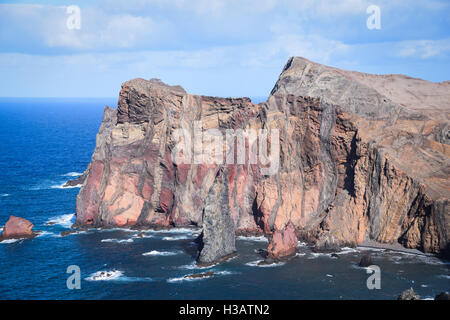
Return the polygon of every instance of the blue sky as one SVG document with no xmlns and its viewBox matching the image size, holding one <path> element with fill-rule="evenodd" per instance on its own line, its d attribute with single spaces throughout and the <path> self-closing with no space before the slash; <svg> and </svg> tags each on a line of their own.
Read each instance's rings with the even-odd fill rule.
<svg viewBox="0 0 450 320">
<path fill-rule="evenodd" d="M 170 84 L 180 84 L 190 93 L 220 96 L 268 96 L 284 64 L 290 56 L 302 56 L 317 62 L 341 68 L 379 74 L 400 73 L 436 82 L 450 79 L 450 0 L 371 0 L 158 0 L 30 1 L 0 1 L 0 97 L 117 97 L 122 82 L 134 78 L 159 78 Z M 370 14 L 365 12 L 370 5 L 379 5 L 381 16 L 381 30 L 369 30 L 365 24 Z M 68 5 L 78 5 L 81 10 L 81 28 L 69 30 L 66 24 L 69 15 L 66 11 Z"/>
</svg>

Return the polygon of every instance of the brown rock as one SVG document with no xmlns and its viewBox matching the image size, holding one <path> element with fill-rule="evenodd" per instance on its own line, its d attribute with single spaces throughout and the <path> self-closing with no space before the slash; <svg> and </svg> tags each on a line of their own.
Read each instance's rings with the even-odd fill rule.
<svg viewBox="0 0 450 320">
<path fill-rule="evenodd" d="M 2 233 L 0 236 L 0 240 L 24 238 L 31 238 L 35 237 L 38 233 L 33 232 L 33 224 L 26 219 L 18 217 L 11 215 L 6 223 Z"/>
<path fill-rule="evenodd" d="M 420 300 L 420 296 L 416 294 L 412 288 L 411 288 L 404 291 L 398 296 L 397 300 Z"/>
<path fill-rule="evenodd" d="M 76 178 L 76 179 L 69 180 L 62 186 L 65 187 L 70 187 L 81 186 L 84 182 L 86 179 L 86 175 L 84 172 L 83 174 Z"/>
<path fill-rule="evenodd" d="M 268 258 L 277 259 L 291 256 L 295 254 L 298 245 L 298 241 L 296 236 L 294 227 L 292 223 L 289 223 L 283 231 L 276 230 L 273 234 L 269 242 L 268 250 Z"/>
<path fill-rule="evenodd" d="M 446 292 L 442 292 L 437 295 L 436 295 L 434 300 L 450 300 L 450 294 Z"/>
</svg>

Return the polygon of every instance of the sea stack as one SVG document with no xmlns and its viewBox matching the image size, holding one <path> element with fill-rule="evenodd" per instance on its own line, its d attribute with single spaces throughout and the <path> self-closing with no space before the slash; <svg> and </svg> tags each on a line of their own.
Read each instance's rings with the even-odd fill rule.
<svg viewBox="0 0 450 320">
<path fill-rule="evenodd" d="M 205 247 L 229 248 L 215 258 L 233 250 L 231 238 L 237 233 L 264 233 L 269 239 L 269 253 L 274 259 L 292 255 L 297 245 L 297 238 L 317 246 L 319 250 L 337 251 L 341 246 L 355 246 L 366 240 L 388 243 L 399 243 L 406 247 L 448 256 L 450 247 L 449 178 L 450 137 L 448 120 L 450 82 L 434 83 L 401 75 L 375 75 L 341 70 L 315 63 L 299 57 L 289 59 L 266 102 L 254 105 L 249 98 L 221 98 L 188 94 L 181 86 L 170 86 L 157 79 L 134 79 L 123 83 L 116 109 L 106 108 L 91 162 L 86 171 L 86 179 L 77 198 L 76 226 L 111 226 L 178 227 L 194 225 L 204 227 Z M 217 161 L 212 163 L 174 161 L 174 153 L 181 138 L 193 138 L 199 122 L 204 133 L 211 129 L 225 140 L 227 130 L 262 133 L 278 130 L 278 138 L 267 139 L 269 154 L 274 156 L 269 165 L 278 164 L 273 172 L 267 173 L 267 163 L 249 161 L 249 151 L 259 147 L 258 140 L 247 136 L 240 154 L 245 154 L 244 162 L 236 161 L 239 154 L 234 153 L 234 162 Z M 195 145 L 185 156 L 195 156 Z M 231 149 L 223 148 L 224 159 Z"/>
<path fill-rule="evenodd" d="M 228 190 L 227 183 L 228 175 L 226 169 L 218 171 L 215 182 L 211 188 L 206 199 L 202 220 L 203 224 L 203 230 L 200 239 L 200 250 L 198 260 L 199 265 L 210 265 L 224 260 L 231 256 L 236 252 L 235 241 L 235 230 L 234 223 L 228 203 Z"/>
<path fill-rule="evenodd" d="M 26 219 L 12 215 L 11 214 L 4 227 L 1 235 L 0 236 L 0 241 L 10 239 L 31 238 L 35 237 L 38 233 L 33 232 L 33 224 Z"/>
</svg>

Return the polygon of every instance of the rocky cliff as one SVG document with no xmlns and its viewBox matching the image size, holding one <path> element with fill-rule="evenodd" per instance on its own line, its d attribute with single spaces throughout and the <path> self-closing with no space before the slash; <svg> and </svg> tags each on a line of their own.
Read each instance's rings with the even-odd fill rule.
<svg viewBox="0 0 450 320">
<path fill-rule="evenodd" d="M 450 241 L 449 186 L 450 135 L 449 131 L 450 83 L 432 83 L 399 75 L 379 76 L 341 70 L 317 64 L 302 58 L 290 58 L 266 102 L 254 105 L 249 98 L 223 98 L 189 95 L 180 86 L 169 86 L 158 80 L 134 79 L 123 84 L 116 110 L 106 107 L 91 162 L 84 175 L 85 179 L 77 199 L 76 226 L 128 226 L 161 227 L 196 225 L 204 227 L 199 262 L 211 263 L 234 253 L 234 234 L 266 234 L 269 238 L 268 254 L 270 258 L 280 258 L 294 254 L 298 239 L 314 244 L 318 250 L 330 250 L 345 245 L 353 246 L 366 240 L 400 244 L 427 252 L 448 254 Z M 201 151 L 214 149 L 216 157 L 205 162 Z M 191 146 L 179 152 L 178 148 L 181 142 Z M 218 144 L 213 142 L 226 141 L 231 143 Z M 177 155 L 185 161 L 177 161 Z M 198 135 L 199 123 L 202 134 Z"/>
</svg>

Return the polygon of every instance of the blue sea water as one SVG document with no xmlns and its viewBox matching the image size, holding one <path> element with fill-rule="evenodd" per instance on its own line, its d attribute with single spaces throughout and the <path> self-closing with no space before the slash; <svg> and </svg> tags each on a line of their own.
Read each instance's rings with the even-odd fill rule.
<svg viewBox="0 0 450 320">
<path fill-rule="evenodd" d="M 395 299 L 400 292 L 411 287 L 425 299 L 450 289 L 449 263 L 435 258 L 384 251 L 372 251 L 374 262 L 381 268 L 381 289 L 368 290 L 366 282 L 369 275 L 365 269 L 356 266 L 366 249 L 347 249 L 336 258 L 326 254 L 315 254 L 305 245 L 299 245 L 299 255 L 285 263 L 263 267 L 256 265 L 261 258 L 255 251 L 267 245 L 264 238 L 237 238 L 238 257 L 208 269 L 198 269 L 195 265 L 196 248 L 193 241 L 198 231 L 184 229 L 167 232 L 148 231 L 143 238 L 134 230 L 93 230 L 61 237 L 59 233 L 69 229 L 74 217 L 77 188 L 60 188 L 65 181 L 83 172 L 87 166 L 95 146 L 95 136 L 100 126 L 104 105 L 116 106 L 116 99 L 11 99 L 1 98 L 0 103 L 0 226 L 4 225 L 11 214 L 29 219 L 42 234 L 33 239 L 0 242 L 0 299 Z M 65 282 L 70 275 L 66 272 L 69 265 L 78 265 L 81 271 L 81 289 L 69 290 Z M 183 279 L 185 275 L 207 271 L 214 271 L 213 277 L 194 280 Z M 113 275 L 109 278 L 96 277 L 103 270 Z"/>
</svg>

